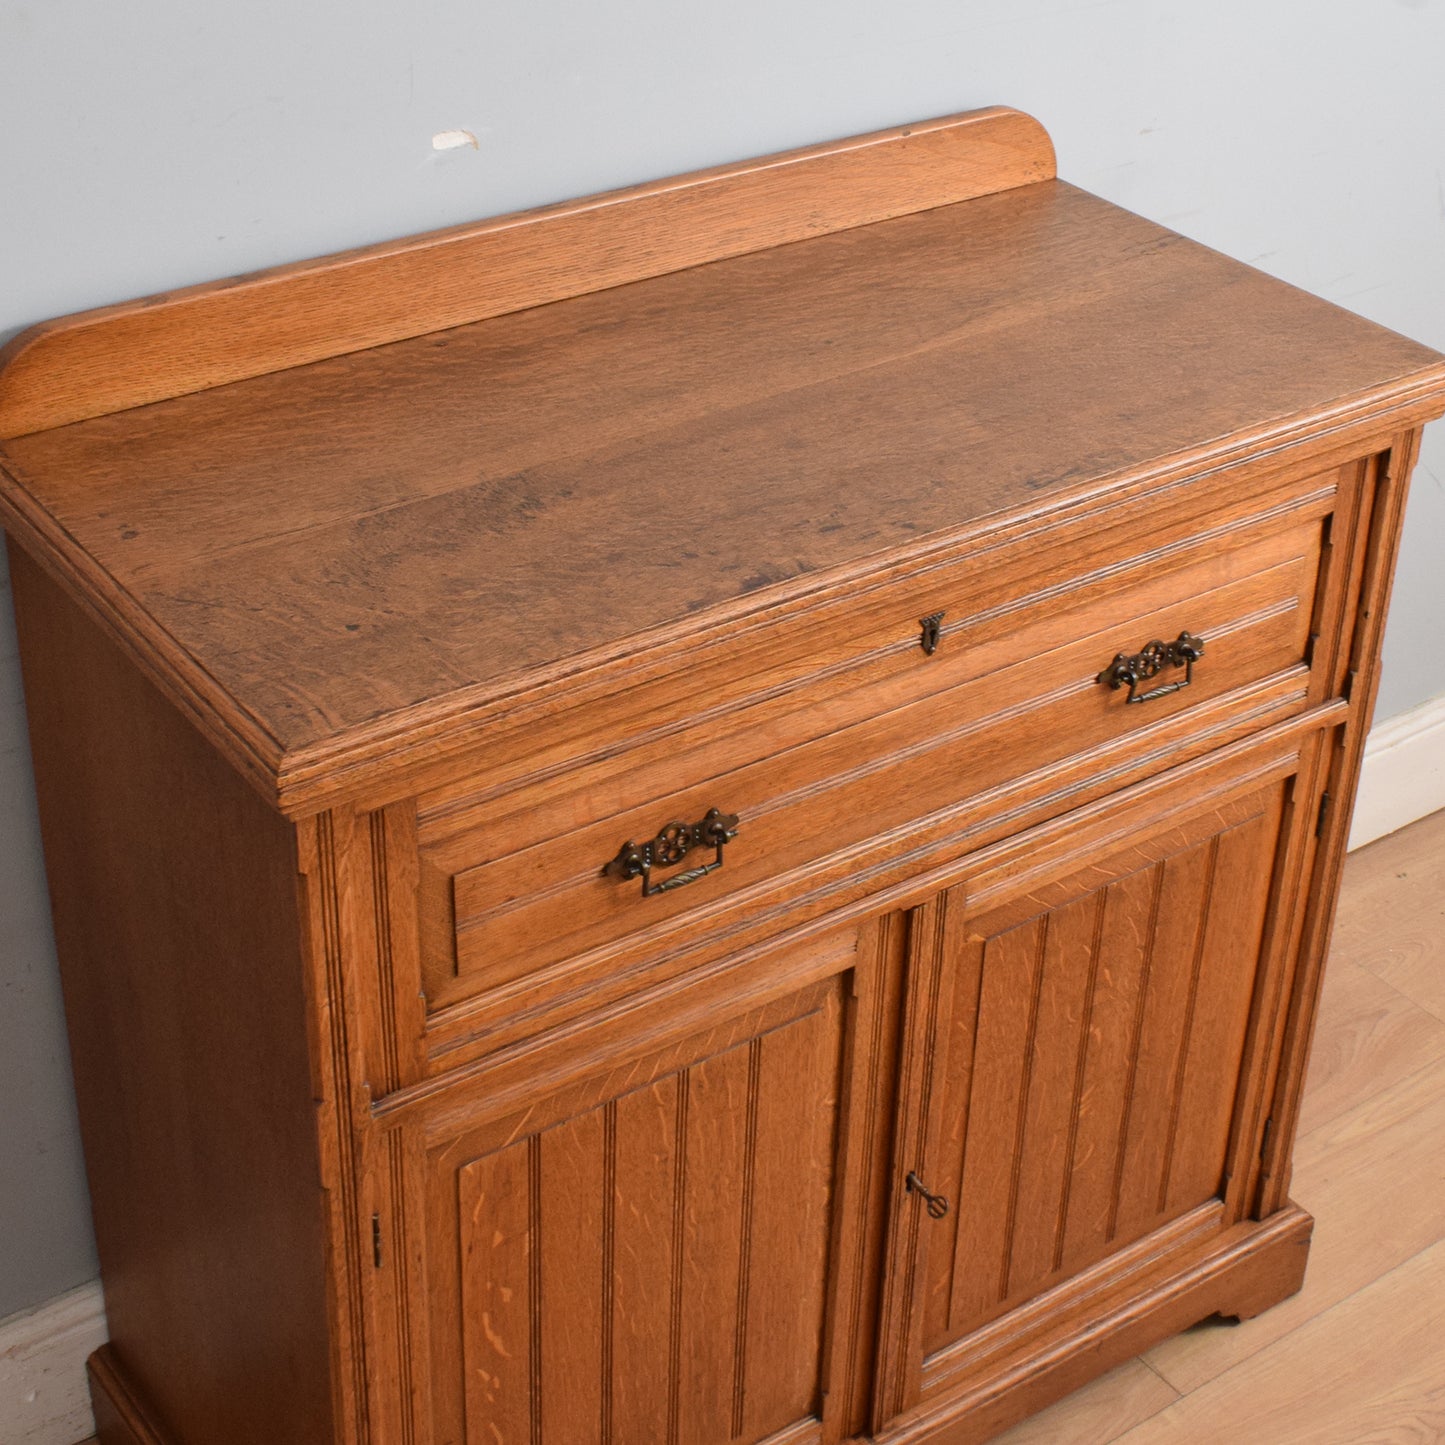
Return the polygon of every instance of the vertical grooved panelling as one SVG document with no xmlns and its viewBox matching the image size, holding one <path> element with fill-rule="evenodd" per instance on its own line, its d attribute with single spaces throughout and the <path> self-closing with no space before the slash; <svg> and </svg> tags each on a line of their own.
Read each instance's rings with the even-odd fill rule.
<svg viewBox="0 0 1445 1445">
<path fill-rule="evenodd" d="M 705 1445 L 729 1437 L 737 1367 L 735 1321 L 743 1252 L 740 1234 L 744 1191 L 746 1106 L 749 1077 L 749 1050 L 735 1049 L 712 1055 L 689 1070 L 688 1171 L 687 1204 L 684 1215 L 683 1294 L 679 1436 L 684 1445 Z"/>
<path fill-rule="evenodd" d="M 1038 1292 L 1052 1272 L 1068 1180 L 1070 1120 L 1085 1013 L 1085 999 L 1097 935 L 1097 891 L 1076 898 L 1049 913 L 1040 992 L 1032 1026 L 1031 1058 L 1018 1175 L 1018 1200 L 1010 1220 L 1008 1303 Z"/>
<path fill-rule="evenodd" d="M 748 1263 L 745 1351 L 740 1358 L 739 1376 L 744 1382 L 735 1434 L 749 1441 L 773 1435 L 781 1426 L 820 1413 L 825 1300 L 837 1145 L 837 1095 L 841 1049 L 833 1016 L 820 1012 L 761 1038 L 753 1047 L 754 1067 L 749 1190 L 751 1203 L 744 1228 Z M 818 1081 L 807 1108 L 800 1108 L 796 1085 L 801 1078 Z"/>
<path fill-rule="evenodd" d="M 1239 1102 L 1238 1088 L 1270 895 L 1270 874 L 1259 862 L 1273 852 L 1283 810 L 1283 797 L 1276 795 L 1276 806 L 1222 833 L 1217 840 L 1217 865 L 1212 897 L 1218 901 L 1210 916 L 1199 986 L 1200 1003 L 1190 1030 L 1179 1115 L 1192 1124 L 1173 1154 L 1166 1210 L 1172 1216 L 1199 1199 L 1223 1191 L 1231 1121 Z"/>
<path fill-rule="evenodd" d="M 1205 906 L 1210 844 L 1205 842 L 1167 856 L 1160 862 L 1164 871 L 1155 920 L 1148 989 L 1143 1001 L 1143 1019 L 1136 1051 L 1136 1075 L 1127 1133 L 1123 1141 L 1124 1167 L 1120 1173 L 1114 1242 L 1124 1245 L 1159 1223 L 1157 1186 L 1164 1170 L 1169 1137 L 1174 1072 L 1184 1041 L 1184 1025 L 1191 970 L 1201 918 Z"/>
<path fill-rule="evenodd" d="M 684 1076 L 673 1074 L 615 1101 L 615 1161 L 613 1166 L 611 1307 L 610 1314 L 610 1379 L 608 1423 L 615 1445 L 630 1445 L 634 1441 L 663 1441 L 667 1434 L 674 1371 L 672 1349 L 674 1335 L 671 1311 L 676 1273 L 674 1229 L 679 1100 Z"/>
<path fill-rule="evenodd" d="M 1017 1228 L 1019 1191 L 1027 1133 L 1028 1111 L 1037 1044 L 1037 1029 L 1044 979 L 1051 919 L 1046 914 L 1041 922 L 1025 1042 L 1020 1062 L 1016 1135 L 1011 1155 L 1012 1165 L 1009 1189 L 1003 1253 L 997 1298 L 1000 1303 L 1010 1296 L 1014 1241 Z"/>
<path fill-rule="evenodd" d="M 1096 895 L 1093 935 L 1089 953 L 1084 1005 L 1080 1015 L 1079 1039 L 1076 1051 L 1073 1089 L 1067 1120 L 1064 1178 L 1054 1234 L 1054 1245 L 1051 1271 L 1058 1271 L 1062 1266 L 1072 1185 L 1076 1167 L 1080 1111 L 1087 1063 L 1107 901 L 1111 890 L 1102 888 Z"/>
<path fill-rule="evenodd" d="M 758 1138 L 759 1086 L 763 1041 L 755 1038 L 749 1046 L 742 1200 L 740 1228 L 740 1255 L 734 1343 L 735 1366 L 731 1429 L 733 1437 L 741 1436 L 743 1430 L 748 1361 L 747 1344 L 750 1284 L 754 1237 L 754 1189 L 756 1177 Z"/>
<path fill-rule="evenodd" d="M 953 1019 L 939 1023 L 951 1031 L 945 1054 L 948 1066 L 941 1101 L 940 1142 L 938 1150 L 939 1189 L 955 1204 L 946 1217 L 937 1223 L 937 1245 L 929 1251 L 931 1280 L 925 1336 L 928 1342 L 945 1336 L 950 1323 L 957 1271 L 963 1267 L 963 1255 L 969 1244 L 962 1231 L 966 1154 L 974 1092 L 975 1064 L 983 999 L 985 945 L 977 939 L 966 939 L 963 957 L 957 960 L 958 978 L 954 987 Z"/>
<path fill-rule="evenodd" d="M 954 979 L 938 1029 L 944 1050 L 939 1106 L 946 1112 L 930 1143 L 929 1171 L 956 1196 L 956 1231 L 941 1222 L 925 1261 L 924 1365 L 981 1327 L 1219 1196 L 1250 1021 L 1282 809 L 1281 783 L 1198 811 L 1188 824 L 1136 840 L 1109 859 L 1030 879 L 1016 892 L 975 890 L 988 904 L 967 915 L 968 883 L 950 897 L 964 901 L 938 969 Z"/>
<path fill-rule="evenodd" d="M 676 1445 L 680 1438 L 681 1402 L 682 1336 L 685 1227 L 687 1200 L 687 1142 L 691 1072 L 684 1070 L 679 1080 L 674 1147 L 673 1215 L 672 1220 L 672 1288 L 669 1303 L 669 1347 L 667 1429 L 668 1445 Z"/>
<path fill-rule="evenodd" d="M 1198 917 L 1197 939 L 1192 959 L 1179 1048 L 1172 1086 L 1167 1140 L 1164 1148 L 1162 1177 L 1160 1181 L 1157 1208 L 1161 1214 L 1166 1209 L 1175 1148 L 1178 1140 L 1188 1055 L 1213 902 L 1219 845 L 1216 836 L 1210 843 L 1203 901 Z"/>
<path fill-rule="evenodd" d="M 581 1113 L 540 1133 L 541 1167 L 542 1368 L 543 1440 L 597 1440 L 604 1411 L 602 1375 L 606 1195 L 605 1164 L 609 1108 L 605 1105 Z"/>
<path fill-rule="evenodd" d="M 851 1256 L 848 1278 L 834 1298 L 849 1302 L 836 1316 L 846 1345 L 836 1358 L 842 1386 L 834 1388 L 841 1434 L 848 1435 L 865 1429 L 877 1357 L 877 1309 L 882 1292 L 876 1265 L 887 1245 L 881 1234 L 887 1202 L 897 1099 L 895 1066 L 906 937 L 903 913 L 894 912 L 873 920 L 863 928 L 849 982 L 856 1003 L 851 1012 L 855 1028 L 860 1014 L 868 1020 L 866 1036 L 860 1028 L 849 1041 L 846 1064 L 855 1089 L 862 1071 L 861 1107 L 856 1093 L 849 1111 L 847 1149 L 853 1163 L 842 1246 Z"/>
<path fill-rule="evenodd" d="M 448 1422 L 445 1438 L 464 1430 L 466 1439 L 487 1439 L 498 1445 L 537 1445 L 541 1428 L 538 1370 L 539 1355 L 540 1265 L 538 1254 L 537 1150 L 535 1139 L 512 1142 L 463 1166 L 455 1177 L 462 1361 L 462 1420 Z"/>
<path fill-rule="evenodd" d="M 387 1158 L 391 1207 L 390 1256 L 399 1306 L 396 1312 L 396 1348 L 399 1380 L 404 1384 L 400 1416 L 402 1433 L 400 1445 L 413 1445 L 415 1435 L 412 1384 L 415 1377 L 413 1355 L 410 1258 L 407 1246 L 405 1144 L 401 1132 L 393 1131 L 387 1135 Z"/>
<path fill-rule="evenodd" d="M 317 848 L 319 868 L 319 896 L 328 1001 L 327 1016 L 333 1075 L 341 1084 L 336 1112 L 337 1150 L 347 1257 L 360 1269 L 363 1247 L 356 1178 L 355 1139 L 352 1126 L 352 1101 L 350 1095 L 350 1061 L 345 1009 L 334 815 L 327 811 L 317 818 Z M 354 1398 L 363 1402 L 369 1397 L 364 1318 L 359 1290 L 347 1291 L 352 1352 Z M 371 1437 L 365 1411 L 360 1412 L 358 1423 L 365 1441 Z"/>
<path fill-rule="evenodd" d="M 897 1070 L 900 1110 L 891 1156 L 890 1248 L 883 1271 L 880 1315 L 885 1346 L 878 1361 L 873 1414 L 874 1430 L 912 1404 L 911 1383 L 926 1315 L 921 1292 L 916 1288 L 921 1260 L 927 1259 L 926 1214 L 909 1178 L 929 1173 L 929 1122 L 940 1039 L 935 1024 L 944 969 L 942 961 L 947 895 L 941 895 L 907 914 L 907 941 Z"/>
<path fill-rule="evenodd" d="M 534 1135 L 527 1142 L 528 1186 L 528 1205 L 527 1254 L 529 1303 L 528 1367 L 531 1445 L 543 1445 L 543 1386 L 542 1314 L 544 1306 L 542 1264 L 542 1153 L 540 1136 Z"/>
<path fill-rule="evenodd" d="M 438 1442 L 489 1441 L 499 1445 L 757 1442 L 821 1417 L 825 1301 L 832 1234 L 844 1020 L 841 992 L 819 989 L 803 1012 L 776 1006 L 774 1022 L 720 1037 L 704 1057 L 665 1055 L 650 1083 L 632 1064 L 591 1084 L 578 1083 L 547 1107 L 499 1117 L 442 1153 L 438 1180 L 455 1179 L 461 1408 L 433 1427 Z"/>
<path fill-rule="evenodd" d="M 1127 1144 L 1135 1109 L 1139 1072 L 1140 1045 L 1148 1000 L 1158 933 L 1160 904 L 1165 876 L 1165 865 L 1162 860 L 1152 869 L 1152 887 L 1145 946 L 1127 1055 L 1127 1080 L 1124 1092 L 1124 1107 L 1118 1134 L 1105 1242 L 1112 1244 L 1117 1237 Z"/>
<path fill-rule="evenodd" d="M 1008 1208 L 1018 1132 L 1022 1127 L 1023 1106 L 1018 1089 L 1020 1059 L 1028 1047 L 1030 1009 L 1042 958 L 1043 919 L 1034 918 L 977 942 L 983 954 L 973 1077 L 970 1082 L 970 1129 L 963 1142 L 962 1185 L 959 1189 L 956 1252 L 964 1254 L 954 1272 L 948 1313 L 950 1333 L 963 1329 L 995 1310 L 1002 1296 L 999 1287 L 1006 1264 Z"/>
<path fill-rule="evenodd" d="M 396 994 L 389 881 L 386 818 L 385 813 L 379 810 L 369 814 L 369 832 L 373 894 L 373 908 L 381 1016 L 382 1064 L 384 1076 L 375 1092 L 379 1094 L 396 1088 L 400 1082 L 397 1023 L 395 1006 Z"/>
<path fill-rule="evenodd" d="M 1110 1218 L 1114 1210 L 1119 1144 L 1129 1106 L 1130 1050 L 1135 1037 L 1157 885 L 1157 869 L 1145 867 L 1116 880 L 1098 894 L 1100 909 L 1096 922 L 1083 1017 L 1087 1043 L 1070 1108 L 1070 1150 L 1062 1237 L 1051 1266 L 1061 1277 L 1102 1256 L 1108 1251 Z"/>
<path fill-rule="evenodd" d="M 615 1307 L 617 1204 L 617 1100 L 608 1102 L 604 1109 L 602 1217 L 601 1325 L 602 1333 L 599 1367 L 600 1434 L 603 1445 L 611 1445 L 613 1434 L 613 1393 L 615 1345 Z"/>
</svg>

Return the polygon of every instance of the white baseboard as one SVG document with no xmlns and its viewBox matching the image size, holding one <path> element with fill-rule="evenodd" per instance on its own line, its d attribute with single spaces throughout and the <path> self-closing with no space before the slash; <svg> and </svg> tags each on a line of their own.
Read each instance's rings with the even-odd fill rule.
<svg viewBox="0 0 1445 1445">
<path fill-rule="evenodd" d="M 33 1310 L 0 1321 L 0 1440 L 7 1445 L 75 1445 L 95 1433 L 84 1364 L 89 1354 L 108 1339 L 101 1286 L 94 1281 L 58 1297 Z"/>
<path fill-rule="evenodd" d="M 1353 850 L 1445 807 L 1445 694 L 1375 725 L 1367 740 L 1349 842 Z"/>
</svg>

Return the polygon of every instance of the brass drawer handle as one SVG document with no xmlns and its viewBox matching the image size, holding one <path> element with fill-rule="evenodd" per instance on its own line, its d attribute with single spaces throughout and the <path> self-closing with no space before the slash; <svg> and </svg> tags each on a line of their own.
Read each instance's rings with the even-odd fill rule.
<svg viewBox="0 0 1445 1445">
<path fill-rule="evenodd" d="M 643 898 L 684 886 L 722 867 L 724 860 L 724 845 L 737 836 L 739 816 L 724 814 L 714 807 L 698 822 L 691 824 L 675 821 L 665 826 L 653 840 L 642 845 L 628 841 L 602 871 L 604 875 L 624 881 L 641 876 Z M 651 871 L 656 866 L 667 867 L 679 863 L 693 848 L 715 846 L 715 856 L 712 861 L 677 874 L 655 885 L 651 881 Z"/>
<path fill-rule="evenodd" d="M 1168 644 L 1158 640 L 1150 642 L 1138 653 L 1131 655 L 1120 653 L 1095 679 L 1116 690 L 1126 682 L 1129 686 L 1128 704 L 1141 703 L 1175 692 L 1189 685 L 1192 680 L 1192 666 L 1205 652 L 1203 639 L 1182 631 L 1178 638 Z M 1185 667 L 1185 678 L 1139 693 L 1139 684 L 1154 679 L 1165 667 Z"/>
</svg>

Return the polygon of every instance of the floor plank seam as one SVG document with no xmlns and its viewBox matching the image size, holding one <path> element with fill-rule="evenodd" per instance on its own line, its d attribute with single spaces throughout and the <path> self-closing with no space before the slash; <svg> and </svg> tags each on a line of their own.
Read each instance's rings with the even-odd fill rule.
<svg viewBox="0 0 1445 1445">
<path fill-rule="evenodd" d="M 1428 1003 L 1403 990 L 1399 986 L 1372 967 L 1369 962 L 1362 960 L 1352 960 L 1359 967 L 1363 969 L 1437 1022 L 1445 1024 L 1445 1010 L 1439 1011 Z"/>
<path fill-rule="evenodd" d="M 1441 1071 L 1445 1064 L 1445 1059 L 1432 1059 L 1413 1070 L 1385 1083 L 1382 1087 L 1362 1095 L 1347 1108 L 1313 1125 L 1307 1130 L 1300 1132 L 1297 1137 L 1297 1145 L 1311 1139 L 1323 1131 L 1340 1127 L 1353 1116 L 1363 1111 L 1388 1093 L 1406 1090 L 1409 1086 L 1418 1084 L 1425 1078 Z M 1301 1201 L 1303 1207 L 1309 1207 Z"/>
</svg>

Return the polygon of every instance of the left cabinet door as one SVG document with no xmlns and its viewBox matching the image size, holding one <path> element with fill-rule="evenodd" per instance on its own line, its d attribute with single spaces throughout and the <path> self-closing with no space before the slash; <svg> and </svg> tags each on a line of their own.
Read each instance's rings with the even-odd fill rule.
<svg viewBox="0 0 1445 1445">
<path fill-rule="evenodd" d="M 829 1312 L 849 1231 L 838 1227 L 849 1039 L 859 1014 L 852 938 L 791 961 L 792 984 L 742 1011 L 716 1010 L 687 1022 L 660 1008 L 625 1038 L 603 1025 L 583 1049 L 563 1042 L 523 1069 L 505 1063 L 395 1112 L 380 1142 L 392 1155 L 391 1208 L 405 1212 L 404 1222 L 378 1220 L 378 1239 L 404 1241 L 401 1260 L 378 1264 L 394 1275 L 403 1374 L 410 1374 L 409 1438 L 439 1445 L 644 1445 L 835 1440 L 826 1388 Z"/>
</svg>

